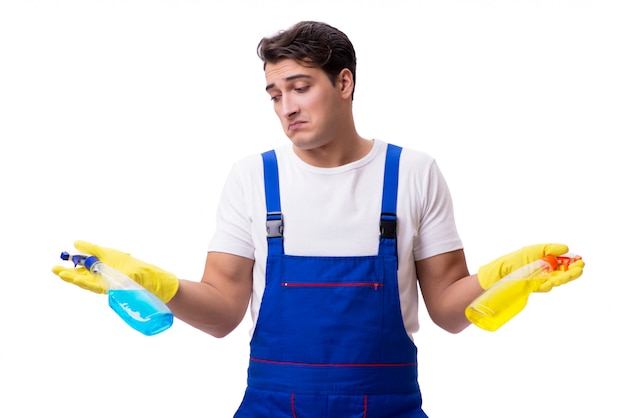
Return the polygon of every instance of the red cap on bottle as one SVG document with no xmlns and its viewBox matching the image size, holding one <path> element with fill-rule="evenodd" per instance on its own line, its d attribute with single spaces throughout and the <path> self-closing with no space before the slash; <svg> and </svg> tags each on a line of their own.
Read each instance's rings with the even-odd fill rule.
<svg viewBox="0 0 626 418">
<path fill-rule="evenodd" d="M 548 254 L 541 259 L 547 262 L 550 266 L 550 271 L 552 271 L 556 269 L 558 267 L 559 263 L 558 259 L 554 255 Z"/>
</svg>

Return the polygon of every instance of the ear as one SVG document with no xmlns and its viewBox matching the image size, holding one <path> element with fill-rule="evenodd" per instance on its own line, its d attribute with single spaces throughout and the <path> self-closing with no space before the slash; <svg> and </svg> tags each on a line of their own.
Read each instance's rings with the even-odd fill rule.
<svg viewBox="0 0 626 418">
<path fill-rule="evenodd" d="M 352 99 L 352 94 L 354 90 L 354 78 L 352 73 L 349 69 L 345 68 L 338 74 L 337 81 L 336 85 L 342 97 Z"/>
</svg>

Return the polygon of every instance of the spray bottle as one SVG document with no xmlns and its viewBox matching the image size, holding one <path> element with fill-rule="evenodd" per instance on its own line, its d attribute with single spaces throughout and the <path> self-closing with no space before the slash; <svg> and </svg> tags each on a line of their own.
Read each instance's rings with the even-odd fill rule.
<svg viewBox="0 0 626 418">
<path fill-rule="evenodd" d="M 571 263 L 582 258 L 577 255 L 566 254 L 561 256 L 547 255 L 543 258 L 530 263 L 514 271 L 498 281 L 473 301 L 466 309 L 465 314 L 470 321 L 481 328 L 490 331 L 495 331 L 519 313 L 526 305 L 530 294 L 541 286 L 546 279 L 550 272 L 562 266 L 566 271 Z"/>
<path fill-rule="evenodd" d="M 131 327 L 145 335 L 151 336 L 166 330 L 173 324 L 173 314 L 167 306 L 153 294 L 123 273 L 105 264 L 96 257 L 79 254 L 73 255 L 63 251 L 60 259 L 72 261 L 75 266 L 82 266 L 98 279 L 108 294 L 109 306 Z"/>
</svg>

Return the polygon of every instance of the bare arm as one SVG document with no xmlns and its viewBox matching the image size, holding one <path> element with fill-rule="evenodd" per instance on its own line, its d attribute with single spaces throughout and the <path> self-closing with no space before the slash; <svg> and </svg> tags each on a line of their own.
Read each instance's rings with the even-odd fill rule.
<svg viewBox="0 0 626 418">
<path fill-rule="evenodd" d="M 421 260 L 415 262 L 418 279 L 425 304 L 431 318 L 438 326 L 451 333 L 458 333 L 467 327 L 469 323 L 465 316 L 465 308 L 483 291 L 475 275 L 469 275 L 463 250 L 457 250 Z"/>
<path fill-rule="evenodd" d="M 254 260 L 230 254 L 214 252 L 208 252 L 206 260 L 204 273 L 201 282 L 180 280 L 179 290 L 168 304 L 175 316 L 181 320 L 209 334 L 219 338 L 224 337 L 237 327 L 243 318 L 247 309 L 252 289 L 252 272 Z"/>
</svg>

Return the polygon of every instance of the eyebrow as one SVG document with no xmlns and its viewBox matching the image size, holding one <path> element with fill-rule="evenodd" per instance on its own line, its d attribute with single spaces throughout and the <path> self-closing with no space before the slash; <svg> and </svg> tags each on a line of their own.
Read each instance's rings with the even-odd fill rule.
<svg viewBox="0 0 626 418">
<path fill-rule="evenodd" d="M 283 80 L 288 81 L 293 81 L 291 80 L 306 78 L 304 79 L 309 79 L 313 78 L 309 75 L 305 74 L 296 74 L 287 77 Z M 268 91 L 275 87 L 275 83 L 271 83 L 266 86 L 265 90 Z"/>
</svg>

